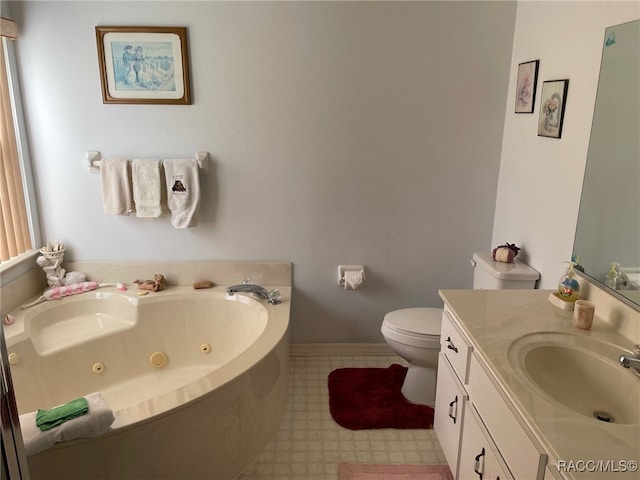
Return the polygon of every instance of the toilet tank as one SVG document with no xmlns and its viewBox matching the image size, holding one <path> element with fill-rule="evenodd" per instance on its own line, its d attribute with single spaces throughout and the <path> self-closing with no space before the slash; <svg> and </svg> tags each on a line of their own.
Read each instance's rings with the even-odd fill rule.
<svg viewBox="0 0 640 480">
<path fill-rule="evenodd" d="M 474 268 L 473 289 L 534 289 L 536 282 L 539 278 L 539 272 L 522 262 L 515 260 L 511 263 L 498 262 L 493 260 L 491 252 L 475 252 L 472 257 L 471 263 Z"/>
</svg>

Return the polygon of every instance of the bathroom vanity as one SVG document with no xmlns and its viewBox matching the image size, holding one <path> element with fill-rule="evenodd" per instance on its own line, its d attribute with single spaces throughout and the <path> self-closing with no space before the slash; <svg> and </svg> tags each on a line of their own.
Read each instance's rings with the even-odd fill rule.
<svg viewBox="0 0 640 480">
<path fill-rule="evenodd" d="M 456 480 L 529 480 L 594 479 L 603 480 L 640 478 L 637 466 L 640 461 L 640 376 L 618 364 L 619 355 L 633 351 L 633 343 L 611 325 L 598 317 L 598 308 L 592 330 L 579 330 L 572 326 L 572 312 L 561 310 L 547 300 L 550 291 L 534 290 L 444 290 L 439 293 L 444 303 L 436 398 L 434 427 Z"/>
</svg>

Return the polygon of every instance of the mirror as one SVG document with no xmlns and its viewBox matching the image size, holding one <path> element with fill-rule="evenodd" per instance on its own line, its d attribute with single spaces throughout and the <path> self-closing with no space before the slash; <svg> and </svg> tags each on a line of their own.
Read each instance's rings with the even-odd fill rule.
<svg viewBox="0 0 640 480">
<path fill-rule="evenodd" d="M 592 281 L 600 284 L 627 303 L 640 310 L 640 60 L 640 20 L 606 28 L 605 33 L 600 74 L 574 245 L 575 259 L 582 268 L 582 274 Z"/>
</svg>

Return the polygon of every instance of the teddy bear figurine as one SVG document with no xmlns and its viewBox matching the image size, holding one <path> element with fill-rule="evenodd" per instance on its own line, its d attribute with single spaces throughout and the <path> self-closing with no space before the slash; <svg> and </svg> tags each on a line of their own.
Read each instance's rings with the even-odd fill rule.
<svg viewBox="0 0 640 480">
<path fill-rule="evenodd" d="M 153 280 L 135 280 L 133 283 L 138 285 L 138 289 L 142 290 L 156 292 L 160 291 L 164 289 L 165 277 L 161 274 L 154 274 Z"/>
</svg>

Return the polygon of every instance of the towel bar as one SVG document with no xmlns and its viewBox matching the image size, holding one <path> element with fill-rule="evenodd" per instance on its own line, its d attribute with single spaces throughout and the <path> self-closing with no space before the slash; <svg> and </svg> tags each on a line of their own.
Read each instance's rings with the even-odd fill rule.
<svg viewBox="0 0 640 480">
<path fill-rule="evenodd" d="M 100 166 L 102 158 L 100 151 L 88 151 L 86 154 L 86 164 L 90 173 L 100 173 Z M 206 174 L 209 172 L 209 152 L 197 152 L 195 156 L 199 166 L 201 173 Z"/>
</svg>

